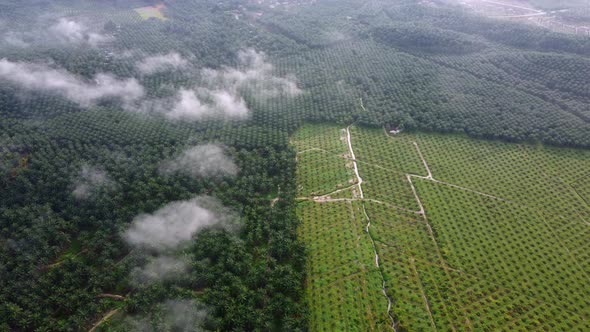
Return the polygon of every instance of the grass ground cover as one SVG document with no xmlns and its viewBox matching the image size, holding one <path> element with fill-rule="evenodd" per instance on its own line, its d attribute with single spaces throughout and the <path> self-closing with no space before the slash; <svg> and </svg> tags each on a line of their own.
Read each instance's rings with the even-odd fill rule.
<svg viewBox="0 0 590 332">
<path fill-rule="evenodd" d="M 335 190 L 344 188 L 351 185 L 354 181 L 352 172 L 345 167 L 345 159 L 341 156 L 335 155 L 330 152 L 319 150 L 309 150 L 298 155 L 298 161 L 301 166 L 297 170 L 297 177 L 302 180 L 299 184 L 300 194 L 305 196 L 314 195 L 322 195 L 327 194 Z"/>
<path fill-rule="evenodd" d="M 291 138 L 291 142 L 297 149 L 297 158 L 299 167 L 297 168 L 298 188 L 298 194 L 301 196 L 315 196 L 328 194 L 337 190 L 341 190 L 354 184 L 354 175 L 351 169 L 350 164 L 347 147 L 345 140 L 345 135 L 340 128 L 323 124 L 317 124 L 304 127 L 295 135 Z"/>
<path fill-rule="evenodd" d="M 393 304 L 391 311 L 400 330 L 499 330 L 510 331 L 555 330 L 582 331 L 590 329 L 590 285 L 590 260 L 588 238 L 590 234 L 590 208 L 588 204 L 590 151 L 476 140 L 461 136 L 419 133 L 388 136 L 383 130 L 351 127 L 351 141 L 362 181 L 363 199 L 358 195 L 358 180 L 351 168 L 346 138 L 339 126 L 307 125 L 293 135 L 292 144 L 300 151 L 312 149 L 330 151 L 316 154 L 313 158 L 298 158 L 298 183 L 309 190 L 299 190 L 301 202 L 298 209 L 302 222 L 300 234 L 307 245 L 309 262 L 307 292 L 311 310 L 310 330 L 332 329 L 365 330 L 376 328 L 392 329 L 389 325 L 335 325 L 327 317 L 346 316 L 350 321 L 384 322 L 387 300 L 381 293 L 380 277 Z M 351 288 L 339 281 L 347 271 L 357 271 L 361 257 L 368 272 L 353 274 L 368 277 L 363 289 Z M 362 307 L 332 306 L 327 310 L 317 294 L 336 294 L 333 302 L 362 294 Z M 333 191 L 341 187 L 344 174 L 355 181 L 352 187 L 320 200 L 307 194 L 313 190 Z M 330 261 L 338 262 L 341 275 L 326 275 L 327 269 L 316 268 Z M 346 238 L 365 243 L 364 255 L 353 249 Z M 347 205 L 358 211 L 347 216 L 344 210 Z M 379 269 L 375 267 L 374 251 L 379 254 Z M 317 224 L 323 225 L 322 232 L 310 230 Z M 371 225 L 367 234 L 365 229 L 366 218 L 370 218 Z M 359 310 L 372 305 L 373 311 Z M 358 222 L 356 231 L 349 227 Z M 322 180 L 309 179 L 315 176 Z"/>
<path fill-rule="evenodd" d="M 309 256 L 308 273 L 306 288 L 307 301 L 311 309 L 310 328 L 315 331 L 356 331 L 385 330 L 389 321 L 385 312 L 386 303 L 381 292 L 380 278 L 374 262 L 371 244 L 368 238 L 363 236 L 365 221 L 358 202 L 333 202 L 328 205 L 312 202 L 303 202 L 298 209 L 300 218 L 306 221 L 300 230 L 300 236 L 306 243 Z"/>
</svg>

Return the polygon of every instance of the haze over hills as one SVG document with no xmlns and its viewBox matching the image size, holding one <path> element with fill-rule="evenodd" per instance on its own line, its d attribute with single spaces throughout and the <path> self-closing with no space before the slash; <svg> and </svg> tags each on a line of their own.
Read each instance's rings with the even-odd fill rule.
<svg viewBox="0 0 590 332">
<path fill-rule="evenodd" d="M 397 0 L 175 1 L 11 0 L 0 3 L 0 331 L 109 331 L 150 330 L 274 331 L 461 330 L 587 330 L 590 263 L 586 241 L 590 219 L 590 8 L 587 1 L 500 0 L 432 1 Z"/>
</svg>

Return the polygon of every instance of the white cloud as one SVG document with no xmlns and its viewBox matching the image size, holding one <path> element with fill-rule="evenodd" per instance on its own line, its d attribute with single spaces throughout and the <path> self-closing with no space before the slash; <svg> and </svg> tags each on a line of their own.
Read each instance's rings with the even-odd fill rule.
<svg viewBox="0 0 590 332">
<path fill-rule="evenodd" d="M 0 59 L 0 80 L 4 80 L 28 90 L 52 92 L 63 96 L 83 106 L 91 106 L 102 98 L 116 98 L 122 100 L 124 109 L 131 111 L 163 114 L 167 119 L 193 121 L 217 118 L 226 119 L 247 119 L 250 113 L 242 92 L 248 90 L 254 98 L 285 97 L 294 96 L 301 93 L 294 79 L 290 77 L 278 77 L 273 75 L 273 65 L 267 62 L 264 54 L 251 50 L 239 51 L 240 69 L 225 67 L 219 70 L 205 69 L 201 70 L 202 83 L 200 87 L 179 89 L 172 97 L 162 98 L 146 98 L 145 88 L 135 78 L 119 79 L 110 74 L 102 73 L 96 74 L 93 80 L 87 80 L 64 70 L 52 68 L 47 65 L 9 61 L 5 59 Z M 137 65 L 139 71 L 147 74 L 170 68 L 181 68 L 189 63 L 175 52 L 166 55 L 146 58 Z M 101 35 L 85 34 L 85 28 L 74 22 L 63 20 L 55 29 L 64 39 L 73 41 L 99 39 Z"/>
<path fill-rule="evenodd" d="M 205 228 L 214 227 L 231 228 L 231 218 L 233 214 L 223 208 L 221 204 L 216 200 L 210 197 L 200 197 L 190 200 L 172 202 L 151 214 L 143 214 L 134 218 L 130 227 L 123 235 L 124 239 L 130 244 L 136 246 L 149 248 L 161 251 L 173 249 L 190 240 L 199 231 Z"/>
<path fill-rule="evenodd" d="M 149 75 L 170 70 L 174 70 L 186 68 L 190 63 L 179 54 L 175 52 L 171 52 L 164 55 L 159 55 L 147 57 L 141 61 L 136 64 L 136 66 L 140 73 L 144 74 Z"/>
<path fill-rule="evenodd" d="M 57 23 L 49 27 L 48 31 L 50 35 L 60 42 L 74 44 L 88 44 L 91 46 L 95 47 L 111 39 L 105 35 L 100 34 L 96 32 L 92 32 L 87 26 L 80 22 L 65 18 L 60 18 Z"/>
<path fill-rule="evenodd" d="M 86 199 L 90 197 L 96 189 L 102 187 L 111 186 L 113 182 L 105 171 L 97 167 L 87 165 L 83 165 L 81 169 L 75 184 L 76 184 L 75 188 L 71 193 L 78 199 Z"/>
<path fill-rule="evenodd" d="M 0 33 L 0 40 L 6 44 L 13 47 L 24 48 L 33 45 L 42 45 L 65 46 L 69 45 L 76 46 L 83 46 L 98 47 L 113 40 L 112 36 L 104 34 L 92 29 L 82 22 L 69 18 L 60 18 L 56 21 L 54 14 L 40 17 L 33 23 L 25 27 L 14 29 L 17 24 L 16 22 L 0 24 L 0 28 L 3 33 Z"/>
<path fill-rule="evenodd" d="M 209 91 L 209 93 L 215 107 L 219 110 L 222 111 L 224 115 L 234 118 L 245 118 L 248 114 L 249 110 L 248 109 L 245 101 L 243 98 L 232 91 L 220 90 Z"/>
<path fill-rule="evenodd" d="M 164 303 L 163 314 L 163 322 L 162 331 L 203 331 L 202 324 L 205 320 L 208 314 L 207 310 L 203 306 L 192 300 L 169 300 Z"/>
<path fill-rule="evenodd" d="M 93 47 L 97 47 L 105 43 L 109 42 L 112 38 L 108 36 L 102 34 L 96 33 L 89 33 L 86 40 L 89 45 Z"/>
<path fill-rule="evenodd" d="M 13 62 L 6 59 L 0 59 L 0 79 L 10 82 L 21 87 L 29 90 L 53 92 L 61 95 L 84 106 L 88 106 L 100 99 L 105 98 L 118 98 L 127 103 L 133 102 L 143 97 L 145 93 L 143 88 L 135 78 L 120 80 L 109 74 L 100 73 L 95 76 L 92 83 L 64 70 L 50 68 L 46 65 L 17 62 Z"/>
<path fill-rule="evenodd" d="M 202 70 L 202 76 L 207 84 L 218 87 L 222 87 L 227 90 L 232 91 L 248 88 L 255 92 L 258 97 L 274 97 L 281 96 L 290 97 L 295 96 L 301 93 L 293 77 L 280 77 L 273 75 L 274 67 L 271 63 L 267 62 L 266 55 L 251 49 L 238 51 L 238 60 L 241 68 L 225 67 L 219 70 L 207 69 Z"/>
<path fill-rule="evenodd" d="M 84 39 L 86 34 L 86 30 L 84 26 L 77 22 L 65 18 L 61 18 L 57 23 L 49 28 L 49 31 L 59 38 L 66 42 L 70 42 L 75 43 L 80 42 Z"/>
<path fill-rule="evenodd" d="M 131 273 L 132 280 L 137 284 L 148 284 L 156 281 L 169 280 L 176 278 L 177 276 L 186 274 L 189 268 L 189 263 L 185 260 L 169 256 L 160 256 L 152 258 L 145 266 L 135 268 Z"/>
<path fill-rule="evenodd" d="M 238 52 L 239 68 L 227 67 L 217 70 L 207 68 L 201 70 L 202 86 L 194 89 L 181 89 L 172 100 L 172 107 L 166 107 L 167 103 L 152 103 L 151 107 L 154 111 L 162 113 L 167 117 L 173 120 L 199 120 L 212 117 L 242 119 L 247 118 L 250 112 L 241 92 L 245 90 L 251 91 L 255 97 L 261 98 L 284 97 L 290 97 L 298 95 L 301 91 L 292 77 L 278 77 L 273 74 L 274 70 L 273 64 L 267 63 L 265 54 L 249 49 Z M 145 66 L 150 69 L 153 66 Z"/>
<path fill-rule="evenodd" d="M 329 43 L 334 43 L 346 40 L 350 38 L 350 36 L 346 35 L 341 32 L 333 30 L 322 33 L 322 36 L 325 41 Z"/>
<path fill-rule="evenodd" d="M 165 173 L 178 172 L 195 176 L 237 175 L 238 169 L 231 158 L 225 154 L 222 146 L 215 144 L 206 144 L 192 147 L 182 152 L 179 156 L 172 160 L 163 162 L 161 165 L 160 170 Z"/>
<path fill-rule="evenodd" d="M 126 322 L 130 325 L 130 329 L 137 332 L 156 331 L 198 332 L 205 331 L 203 326 L 209 315 L 208 309 L 203 305 L 193 300 L 179 299 L 174 300 L 170 300 L 158 305 L 157 313 L 150 317 L 127 317 Z"/>
<path fill-rule="evenodd" d="M 176 96 L 169 101 L 153 103 L 151 107 L 153 111 L 162 113 L 168 118 L 172 120 L 200 120 L 210 118 L 227 118 L 242 119 L 247 118 L 249 114 L 249 110 L 244 99 L 236 92 L 224 90 L 211 90 L 204 88 L 194 89 L 183 89 L 179 90 Z M 169 107 L 170 103 L 173 106 Z"/>
<path fill-rule="evenodd" d="M 179 91 L 174 99 L 172 108 L 161 107 L 159 112 L 162 112 L 169 118 L 173 120 L 179 120 L 183 119 L 190 120 L 198 120 L 212 115 L 216 112 L 211 106 L 202 102 L 197 96 L 195 90 L 183 89 L 179 90 Z"/>
<path fill-rule="evenodd" d="M 26 48 L 30 46 L 30 43 L 26 42 L 20 34 L 13 32 L 7 32 L 4 36 L 3 38 L 4 42 L 11 46 L 17 47 L 20 48 Z"/>
</svg>

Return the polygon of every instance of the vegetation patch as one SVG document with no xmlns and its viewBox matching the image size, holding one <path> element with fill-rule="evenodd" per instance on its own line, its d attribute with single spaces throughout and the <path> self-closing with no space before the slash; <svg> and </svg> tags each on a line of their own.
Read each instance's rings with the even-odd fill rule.
<svg viewBox="0 0 590 332">
<path fill-rule="evenodd" d="M 135 11 L 140 15 L 143 20 L 147 20 L 151 18 L 153 18 L 158 19 L 164 21 L 168 19 L 164 15 L 161 10 L 165 8 L 165 4 L 157 4 L 157 5 L 141 7 L 139 8 L 135 8 L 134 11 Z"/>
<path fill-rule="evenodd" d="M 463 136 L 417 133 L 403 133 L 390 137 L 383 130 L 351 127 L 351 143 L 362 180 L 351 187 L 352 194 L 345 199 L 331 195 L 322 199 L 311 197 L 297 206 L 301 224 L 299 234 L 308 247 L 308 265 L 306 291 L 310 305 L 310 330 L 330 329 L 321 323 L 328 306 L 319 300 L 320 293 L 348 294 L 347 286 L 325 268 L 318 268 L 332 262 L 339 264 L 338 271 L 359 270 L 359 263 L 377 273 L 354 274 L 367 279 L 365 285 L 373 285 L 373 296 L 362 300 L 376 305 L 367 320 L 387 314 L 385 297 L 379 293 L 379 277 L 383 279 L 388 297 L 392 302 L 391 314 L 400 330 L 563 330 L 582 331 L 590 328 L 587 321 L 590 289 L 586 282 L 590 273 L 586 236 L 590 234 L 587 171 L 590 166 L 590 152 L 581 150 L 473 140 Z M 338 127 L 307 125 L 293 136 L 299 147 L 314 140 L 318 149 L 341 144 Z M 299 162 L 298 168 L 306 169 L 315 165 L 341 163 L 328 157 L 319 160 Z M 334 318 L 346 309 L 352 318 L 362 313 L 340 306 L 329 310 Z M 309 171 L 305 173 L 298 172 L 298 183 L 311 181 L 300 177 L 315 174 Z M 378 254 L 378 269 L 374 258 L 373 250 Z M 346 205 L 352 213 L 346 214 Z M 362 189 L 364 198 L 357 193 Z"/>
<path fill-rule="evenodd" d="M 485 44 L 475 41 L 471 36 L 451 31 L 428 27 L 402 25 L 398 26 L 390 25 L 392 26 L 382 26 L 375 28 L 372 32 L 373 37 L 380 43 L 390 46 L 412 51 L 416 51 L 434 54 L 440 53 L 443 54 L 465 54 L 479 51 L 485 48 Z"/>
</svg>

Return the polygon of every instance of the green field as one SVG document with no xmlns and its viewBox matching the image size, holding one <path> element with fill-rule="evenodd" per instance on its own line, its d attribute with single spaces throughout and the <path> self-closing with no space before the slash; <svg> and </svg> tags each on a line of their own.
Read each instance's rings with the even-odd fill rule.
<svg viewBox="0 0 590 332">
<path fill-rule="evenodd" d="M 475 140 L 463 136 L 419 133 L 388 136 L 381 129 L 350 128 L 352 145 L 362 183 L 362 199 L 348 148 L 346 130 L 336 126 L 315 124 L 302 127 L 290 140 L 298 152 L 297 180 L 299 200 L 298 213 L 302 221 L 299 233 L 308 248 L 308 261 L 306 290 L 311 330 L 392 330 L 387 310 L 388 299 L 382 294 L 382 280 L 392 304 L 391 313 L 400 330 L 494 330 L 517 331 L 548 330 L 587 331 L 590 327 L 590 262 L 588 238 L 590 231 L 589 181 L 590 151 Z M 375 249 L 379 256 L 379 267 L 375 266 Z M 370 221 L 369 234 L 365 231 L 368 217 Z"/>
</svg>

